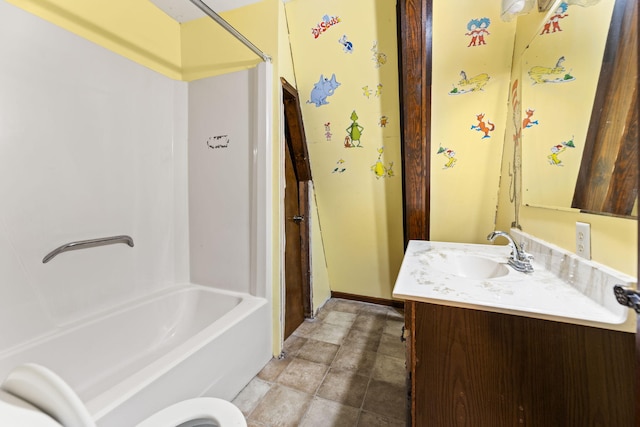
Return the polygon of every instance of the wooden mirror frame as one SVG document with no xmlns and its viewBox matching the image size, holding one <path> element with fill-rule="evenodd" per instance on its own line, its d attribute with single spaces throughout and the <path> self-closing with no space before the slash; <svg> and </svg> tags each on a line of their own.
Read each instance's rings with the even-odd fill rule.
<svg viewBox="0 0 640 427">
<path fill-rule="evenodd" d="M 571 207 L 590 213 L 630 217 L 637 199 L 638 181 L 638 117 L 637 66 L 638 54 L 637 31 L 638 20 L 637 13 L 638 5 L 636 0 L 616 0 L 606 45 L 593 108 L 573 199 Z"/>
</svg>

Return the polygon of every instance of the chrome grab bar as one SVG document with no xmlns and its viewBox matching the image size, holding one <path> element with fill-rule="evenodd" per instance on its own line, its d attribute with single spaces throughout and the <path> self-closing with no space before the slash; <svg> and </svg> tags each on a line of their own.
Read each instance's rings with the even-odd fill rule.
<svg viewBox="0 0 640 427">
<path fill-rule="evenodd" d="M 130 236 L 124 235 L 110 237 L 93 239 L 81 241 L 71 242 L 63 245 L 53 250 L 43 258 L 42 262 L 46 263 L 59 254 L 68 251 L 88 248 L 119 243 L 125 243 L 132 248 L 134 244 L 133 240 Z"/>
</svg>

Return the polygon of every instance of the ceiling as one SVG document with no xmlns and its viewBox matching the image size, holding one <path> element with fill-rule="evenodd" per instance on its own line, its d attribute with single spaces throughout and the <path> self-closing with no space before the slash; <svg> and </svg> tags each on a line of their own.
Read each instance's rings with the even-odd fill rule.
<svg viewBox="0 0 640 427">
<path fill-rule="evenodd" d="M 189 0 L 149 0 L 168 15 L 177 21 L 181 23 L 206 16 L 202 11 Z M 254 3 L 258 3 L 262 0 L 201 0 L 206 4 L 214 11 L 218 13 L 248 5 Z"/>
</svg>

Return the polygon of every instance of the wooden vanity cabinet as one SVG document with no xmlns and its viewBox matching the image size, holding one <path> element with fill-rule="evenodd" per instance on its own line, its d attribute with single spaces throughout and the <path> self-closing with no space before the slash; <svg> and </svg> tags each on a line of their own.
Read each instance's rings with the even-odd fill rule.
<svg viewBox="0 0 640 427">
<path fill-rule="evenodd" d="M 634 364 L 635 334 L 504 314 L 419 302 L 406 301 L 405 306 L 405 335 L 407 339 L 407 362 L 409 389 L 409 425 L 419 427 L 453 427 L 457 426 L 488 427 L 538 426 L 545 427 L 594 426 L 621 427 L 634 425 Z"/>
</svg>

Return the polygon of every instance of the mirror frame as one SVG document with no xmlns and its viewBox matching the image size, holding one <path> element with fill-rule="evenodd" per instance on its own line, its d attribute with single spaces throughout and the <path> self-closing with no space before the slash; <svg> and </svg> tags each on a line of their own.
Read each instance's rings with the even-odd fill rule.
<svg viewBox="0 0 640 427">
<path fill-rule="evenodd" d="M 638 122 L 637 65 L 638 55 L 637 32 L 638 19 L 637 14 L 638 5 L 636 0 L 616 0 L 606 45 L 580 169 L 571 207 L 579 209 L 583 212 L 637 218 L 632 212 L 637 201 L 638 177 Z"/>
</svg>

